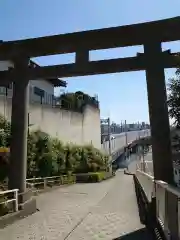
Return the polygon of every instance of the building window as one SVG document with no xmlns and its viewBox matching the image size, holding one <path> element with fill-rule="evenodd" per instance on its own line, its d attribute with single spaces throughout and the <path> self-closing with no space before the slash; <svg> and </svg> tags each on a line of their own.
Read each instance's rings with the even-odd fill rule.
<svg viewBox="0 0 180 240">
<path fill-rule="evenodd" d="M 44 97 L 44 92 L 45 94 L 44 90 L 41 89 L 37 87 L 34 87 L 34 94 L 35 94 L 41 97 Z"/>
</svg>

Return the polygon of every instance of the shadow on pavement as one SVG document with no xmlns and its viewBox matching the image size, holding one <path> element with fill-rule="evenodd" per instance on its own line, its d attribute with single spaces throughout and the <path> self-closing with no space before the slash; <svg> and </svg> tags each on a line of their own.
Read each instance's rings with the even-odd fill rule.
<svg viewBox="0 0 180 240">
<path fill-rule="evenodd" d="M 127 234 L 123 236 L 113 239 L 114 240 L 153 240 L 152 236 L 151 235 L 146 228 L 145 228 L 138 230 Z"/>
</svg>

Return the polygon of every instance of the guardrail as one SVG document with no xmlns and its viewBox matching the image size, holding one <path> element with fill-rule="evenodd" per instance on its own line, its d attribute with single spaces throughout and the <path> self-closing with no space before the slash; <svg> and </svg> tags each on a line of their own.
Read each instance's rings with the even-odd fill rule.
<svg viewBox="0 0 180 240">
<path fill-rule="evenodd" d="M 0 205 L 10 205 L 8 204 L 13 203 L 13 211 L 16 212 L 18 211 L 18 191 L 20 190 L 16 189 L 11 189 L 13 190 L 1 191 L 0 192 L 0 199 L 2 195 L 4 199 L 1 202 L 0 200 Z M 14 196 L 9 196 L 12 195 Z M 6 199 L 7 197 L 7 201 Z"/>
<path fill-rule="evenodd" d="M 65 184 L 74 183 L 76 179 L 75 175 L 69 175 L 71 176 L 66 175 L 62 175 L 60 176 L 56 176 L 41 178 L 31 178 L 26 180 L 26 185 L 33 190 L 38 189 L 44 189 L 47 187 L 51 187 L 57 185 L 61 185 Z M 11 189 L 13 190 L 0 191 L 0 206 L 6 207 L 7 205 L 8 211 L 6 212 L 13 210 L 13 212 L 17 212 L 18 210 L 18 189 Z M 10 205 L 12 202 L 12 206 Z"/>
<path fill-rule="evenodd" d="M 63 175 L 59 176 L 55 176 L 42 178 L 43 177 L 37 178 L 32 178 L 26 179 L 26 183 L 27 187 L 29 187 L 33 189 L 36 188 L 45 188 L 49 186 L 56 185 L 61 185 L 70 183 L 74 183 L 75 181 L 75 175 L 67 176 L 69 175 Z"/>
<path fill-rule="evenodd" d="M 144 223 L 147 224 L 147 219 L 150 216 L 155 218 L 153 221 L 157 223 L 154 226 L 151 220 L 151 224 L 156 228 L 154 231 L 159 232 L 159 239 L 171 239 L 176 240 L 180 239 L 180 190 L 176 187 L 174 187 L 166 183 L 166 182 L 154 180 L 153 176 L 143 172 L 144 171 L 137 170 L 134 176 L 135 182 L 135 188 L 141 189 L 138 192 L 138 199 L 141 198 L 141 206 L 138 204 L 141 214 L 140 218 L 143 219 Z M 143 199 L 145 198 L 146 198 L 146 203 Z M 142 208 L 143 210 L 143 218 L 142 215 Z M 146 208 L 144 206 L 142 205 L 146 205 Z M 147 207 L 148 203 L 149 207 Z M 152 205 L 154 208 L 153 210 Z"/>
</svg>

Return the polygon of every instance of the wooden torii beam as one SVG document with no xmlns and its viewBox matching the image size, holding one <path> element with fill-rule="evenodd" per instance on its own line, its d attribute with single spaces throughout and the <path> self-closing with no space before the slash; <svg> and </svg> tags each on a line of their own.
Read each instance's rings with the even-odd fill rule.
<svg viewBox="0 0 180 240">
<path fill-rule="evenodd" d="M 144 54 L 140 54 L 139 56 L 133 57 L 115 59 L 95 61 L 89 61 L 85 62 L 85 61 L 74 63 L 58 65 L 50 66 L 44 66 L 35 68 L 27 67 L 27 74 L 29 77 L 29 79 L 33 79 L 56 78 L 71 77 L 82 76 L 102 74 L 113 73 L 146 70 L 146 58 Z M 179 60 L 178 53 L 171 54 L 168 52 L 162 52 L 161 60 L 164 68 L 173 68 L 178 66 Z M 15 69 L 11 69 L 9 70 L 0 72 L 0 79 L 2 79 L 1 85 L 13 80 L 15 75 Z"/>
<path fill-rule="evenodd" d="M 180 39 L 180 33 L 179 29 L 180 23 L 180 17 L 176 17 L 163 20 L 135 24 L 116 27 L 93 30 L 80 32 L 63 34 L 52 36 L 41 37 L 32 39 L 20 40 L 14 41 L 2 42 L 0 46 L 0 52 L 1 54 L 0 59 L 6 58 L 10 58 L 15 49 L 20 49 L 24 50 L 29 57 L 36 57 L 57 54 L 72 53 L 80 51 L 89 50 L 87 51 L 102 49 L 143 45 L 150 40 L 158 42 L 165 42 L 176 41 Z"/>
</svg>

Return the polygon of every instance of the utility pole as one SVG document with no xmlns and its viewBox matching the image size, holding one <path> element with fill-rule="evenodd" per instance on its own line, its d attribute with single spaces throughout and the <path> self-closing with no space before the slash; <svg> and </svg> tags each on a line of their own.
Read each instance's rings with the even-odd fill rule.
<svg viewBox="0 0 180 240">
<path fill-rule="evenodd" d="M 127 128 L 126 119 L 125 122 L 125 144 L 127 145 L 128 144 L 127 139 Z"/>
<path fill-rule="evenodd" d="M 30 122 L 30 113 L 28 113 L 28 136 L 29 138 L 29 134 L 30 130 L 29 132 Z"/>
<path fill-rule="evenodd" d="M 110 118 L 107 119 L 108 127 L 108 133 L 109 147 L 109 155 L 111 155 L 111 131 L 110 127 L 111 129 L 110 122 Z"/>
<path fill-rule="evenodd" d="M 108 140 L 109 146 L 108 147 L 110 159 L 109 166 L 108 168 L 110 172 L 112 172 L 112 168 L 111 155 L 111 131 L 110 118 L 106 118 L 108 119 L 103 119 L 102 118 L 101 123 L 106 123 L 108 128 Z"/>
<path fill-rule="evenodd" d="M 125 140 L 126 150 L 125 154 L 126 156 L 126 160 L 128 157 L 128 149 L 127 144 L 128 146 L 127 135 L 127 124 L 125 119 L 125 129 L 124 127 L 125 133 Z"/>
<path fill-rule="evenodd" d="M 108 133 L 107 134 L 109 146 L 108 145 L 109 155 L 111 155 L 111 129 L 110 122 L 110 118 L 106 118 L 108 119 L 103 119 L 102 118 L 101 123 L 106 123 L 108 128 L 107 131 L 108 129 Z"/>
<path fill-rule="evenodd" d="M 142 158 L 143 162 L 143 171 L 146 172 L 145 162 L 144 149 L 144 144 L 143 147 L 142 152 L 142 156 L 143 160 Z"/>
</svg>

